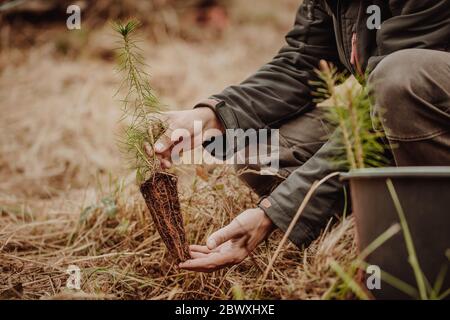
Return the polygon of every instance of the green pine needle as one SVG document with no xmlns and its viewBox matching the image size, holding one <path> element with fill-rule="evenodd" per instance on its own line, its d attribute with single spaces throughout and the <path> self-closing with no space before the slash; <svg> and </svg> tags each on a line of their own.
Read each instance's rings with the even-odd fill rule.
<svg viewBox="0 0 450 320">
<path fill-rule="evenodd" d="M 167 126 L 156 115 L 161 112 L 162 108 L 148 80 L 149 76 L 144 70 L 146 66 L 140 49 L 137 44 L 136 33 L 140 23 L 136 20 L 131 20 L 123 24 L 119 22 L 114 24 L 113 29 L 120 35 L 120 47 L 117 49 L 118 53 L 118 68 L 124 79 L 119 89 L 126 92 L 125 97 L 121 100 L 123 107 L 123 113 L 122 120 L 128 119 L 130 123 L 126 129 L 120 141 L 120 146 L 130 163 L 130 168 L 136 170 L 136 175 L 137 183 L 141 184 L 155 172 L 160 170 L 160 166 L 155 155 L 149 158 L 145 151 L 145 145 L 148 144 L 151 148 L 164 132 Z"/>
<path fill-rule="evenodd" d="M 343 90 L 336 90 L 336 86 L 343 82 L 345 78 L 345 74 L 340 74 L 336 68 L 322 61 L 320 70 L 316 70 L 318 80 L 309 82 L 316 90 L 312 93 L 316 103 L 320 103 L 326 100 L 330 99 L 333 106 L 327 108 L 327 119 L 337 128 L 333 138 L 337 139 L 339 147 L 335 149 L 333 161 L 338 165 L 354 169 L 369 167 L 380 167 L 385 165 L 388 161 L 385 156 L 386 146 L 381 142 L 384 136 L 383 132 L 374 130 L 373 127 L 379 127 L 379 121 L 377 117 L 371 116 L 371 103 L 367 88 L 361 87 L 354 85 L 343 88 Z"/>
<path fill-rule="evenodd" d="M 140 26 L 140 22 L 136 20 L 130 20 L 125 24 L 119 23 L 121 22 L 116 22 L 113 26 L 114 31 L 118 32 L 120 34 L 124 37 L 127 37 L 132 33 Z"/>
</svg>

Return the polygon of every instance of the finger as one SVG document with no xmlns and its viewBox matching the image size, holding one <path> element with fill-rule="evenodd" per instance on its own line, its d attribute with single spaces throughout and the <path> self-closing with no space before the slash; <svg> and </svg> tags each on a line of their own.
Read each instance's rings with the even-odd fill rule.
<svg viewBox="0 0 450 320">
<path fill-rule="evenodd" d="M 172 166 L 172 162 L 168 159 L 164 158 L 163 155 L 159 154 L 158 153 L 157 157 L 159 161 L 162 168 L 163 169 L 170 169 Z M 144 150 L 147 156 L 151 159 L 153 158 L 154 154 L 153 150 L 149 143 L 145 143 L 144 146 Z"/>
<path fill-rule="evenodd" d="M 215 232 L 208 238 L 207 243 L 207 247 L 211 250 L 213 250 L 219 246 L 223 243 L 235 237 L 242 235 L 243 231 L 244 231 L 239 223 L 234 219 L 230 224 Z"/>
<path fill-rule="evenodd" d="M 152 158 L 154 154 L 153 149 L 149 143 L 147 142 L 145 142 L 144 145 L 144 150 L 148 157 L 151 158 Z"/>
<path fill-rule="evenodd" d="M 170 169 L 172 167 L 172 163 L 168 160 L 163 158 L 161 160 L 160 158 L 161 165 L 163 169 Z"/>
<path fill-rule="evenodd" d="M 146 154 L 149 158 L 151 158 L 155 155 L 153 147 L 147 142 L 145 142 L 144 145 L 144 150 Z M 164 159 L 168 160 L 170 159 L 166 157 L 167 151 L 166 153 L 160 154 L 158 152 L 157 157 L 160 159 Z"/>
<path fill-rule="evenodd" d="M 212 250 L 209 250 L 207 246 L 194 245 L 190 245 L 189 249 L 191 250 L 189 251 L 193 251 L 207 254 L 212 252 L 210 251 Z"/>
<path fill-rule="evenodd" d="M 160 112 L 162 113 L 158 113 L 152 114 L 151 120 L 152 119 L 155 123 L 158 121 L 164 123 L 165 123 L 169 122 L 170 118 L 173 113 L 174 112 Z"/>
<path fill-rule="evenodd" d="M 165 133 L 157 140 L 154 146 L 154 151 L 159 154 L 162 154 L 168 151 L 172 145 L 172 142 L 169 136 Z"/>
<path fill-rule="evenodd" d="M 206 255 L 206 257 L 188 260 L 180 264 L 179 267 L 186 270 L 201 272 L 212 272 L 227 266 L 231 261 L 229 256 L 215 253 L 213 254 Z"/>
<path fill-rule="evenodd" d="M 203 258 L 207 257 L 208 254 L 204 253 L 202 253 L 194 251 L 190 251 L 190 254 L 193 259 L 196 259 Z"/>
</svg>

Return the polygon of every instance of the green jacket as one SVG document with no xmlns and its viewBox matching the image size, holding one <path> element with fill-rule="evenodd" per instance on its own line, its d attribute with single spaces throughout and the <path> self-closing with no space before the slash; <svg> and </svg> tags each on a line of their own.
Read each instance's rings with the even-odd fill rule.
<svg viewBox="0 0 450 320">
<path fill-rule="evenodd" d="M 225 127 L 229 129 L 240 128 L 244 129 L 275 128 L 285 121 L 298 116 L 315 107 L 312 97 L 309 81 L 314 78 L 314 71 L 321 59 L 331 62 L 341 70 L 346 70 L 355 75 L 370 73 L 384 57 L 399 50 L 413 48 L 422 48 L 448 51 L 450 46 L 450 0 L 305 0 L 298 11 L 294 27 L 286 36 L 286 44 L 273 59 L 252 76 L 239 85 L 226 88 L 223 92 L 210 98 L 219 103 L 204 103 L 213 108 Z M 330 146 L 326 144 L 317 154 L 292 174 L 274 190 L 268 198 L 271 207 L 261 206 L 279 228 L 286 231 L 302 200 L 314 181 L 323 177 L 337 169 L 329 161 Z M 342 186 L 336 177 L 323 185 L 315 194 L 290 236 L 291 240 L 298 246 L 306 245 L 315 239 L 334 213 L 331 209 L 341 198 Z M 370 5 L 377 5 L 381 10 L 381 25 L 379 29 L 368 30 L 367 19 L 372 15 L 366 11 Z"/>
</svg>

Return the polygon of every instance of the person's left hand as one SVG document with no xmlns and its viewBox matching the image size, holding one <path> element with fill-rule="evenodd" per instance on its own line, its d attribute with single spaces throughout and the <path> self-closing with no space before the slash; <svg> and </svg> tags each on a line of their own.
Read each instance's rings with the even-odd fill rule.
<svg viewBox="0 0 450 320">
<path fill-rule="evenodd" d="M 200 272 L 212 272 L 228 266 L 234 265 L 243 261 L 261 242 L 267 238 L 274 229 L 273 223 L 263 210 L 259 208 L 245 210 L 228 225 L 212 234 L 208 239 L 206 246 L 194 245 L 189 246 L 192 259 L 183 262 L 178 266 L 183 269 Z"/>
</svg>

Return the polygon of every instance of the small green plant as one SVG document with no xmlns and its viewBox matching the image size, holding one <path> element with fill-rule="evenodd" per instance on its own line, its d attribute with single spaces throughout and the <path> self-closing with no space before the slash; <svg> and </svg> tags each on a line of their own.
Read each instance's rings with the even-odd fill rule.
<svg viewBox="0 0 450 320">
<path fill-rule="evenodd" d="M 144 59 L 138 46 L 135 34 L 140 22 L 131 20 L 125 24 L 116 23 L 113 28 L 121 37 L 119 49 L 119 71 L 125 75 L 119 91 L 124 90 L 126 94 L 123 100 L 123 119 L 130 119 L 130 124 L 126 127 L 123 138 L 120 140 L 123 150 L 129 159 L 131 168 L 136 169 L 136 180 L 157 229 L 169 252 L 177 262 L 184 261 L 190 258 L 183 222 L 177 188 L 177 177 L 167 172 L 163 171 L 154 151 L 149 157 L 148 151 L 153 149 L 156 142 L 166 130 L 166 125 L 158 116 L 161 111 L 161 105 L 155 96 L 148 80 L 149 76 L 144 70 L 145 66 Z"/>
<path fill-rule="evenodd" d="M 359 169 L 367 167 L 379 167 L 385 165 L 388 161 L 384 155 L 386 147 L 382 140 L 384 137 L 384 132 L 374 130 L 374 127 L 379 127 L 379 121 L 377 117 L 372 116 L 370 111 L 371 103 L 368 92 L 368 88 L 355 84 L 344 86 L 341 91 L 336 89 L 337 85 L 344 81 L 345 75 L 338 72 L 336 68 L 324 61 L 320 62 L 320 70 L 315 71 L 319 79 L 310 83 L 316 88 L 313 94 L 316 97 L 315 102 L 320 103 L 330 98 L 332 106 L 326 108 L 328 119 L 336 128 L 333 138 L 338 145 L 333 161 L 338 165 L 347 167 L 351 169 Z"/>
<path fill-rule="evenodd" d="M 344 81 L 344 75 L 339 73 L 336 68 L 321 60 L 320 69 L 316 71 L 319 80 L 311 82 L 316 88 L 314 94 L 317 104 L 329 99 L 332 105 L 326 109 L 329 121 L 337 128 L 332 138 L 338 145 L 332 160 L 341 167 L 352 169 L 362 169 L 368 167 L 381 167 L 388 163 L 388 159 L 384 156 L 387 146 L 382 142 L 385 137 L 383 132 L 374 130 L 374 128 L 381 127 L 379 119 L 371 113 L 371 101 L 368 87 L 353 85 L 344 86 L 341 90 L 337 90 L 336 86 Z M 441 293 L 441 288 L 445 275 L 444 271 L 439 275 L 434 286 L 430 285 L 421 269 L 414 245 L 412 236 L 404 213 L 392 181 L 388 179 L 386 183 L 396 209 L 400 222 L 394 225 L 382 234 L 371 244 L 365 248 L 346 271 L 335 261 L 331 261 L 330 266 L 341 280 L 336 282 L 323 297 L 324 299 L 335 298 L 345 298 L 351 291 L 360 299 L 371 299 L 368 294 L 355 279 L 359 270 L 363 270 L 368 266 L 365 259 L 401 230 L 404 237 L 408 255 L 408 261 L 415 275 L 417 288 L 412 286 L 382 270 L 382 280 L 409 296 L 423 300 L 432 299 L 443 299 L 450 294 L 450 289 Z"/>
<path fill-rule="evenodd" d="M 119 90 L 124 90 L 126 94 L 123 100 L 123 117 L 129 119 L 131 123 L 125 128 L 124 136 L 120 141 L 123 150 L 129 159 L 131 168 L 136 170 L 136 179 L 139 186 L 154 173 L 161 169 L 155 155 L 149 157 L 146 152 L 146 144 L 152 148 L 160 136 L 164 133 L 166 126 L 158 116 L 162 109 L 161 105 L 155 96 L 148 80 L 149 76 L 144 70 L 146 65 L 140 49 L 137 45 L 138 40 L 135 35 L 136 31 L 139 26 L 139 22 L 134 19 L 124 24 L 118 22 L 114 26 L 114 30 L 120 35 L 121 39 L 120 46 L 118 50 L 119 70 L 124 75 L 124 79 Z"/>
</svg>

